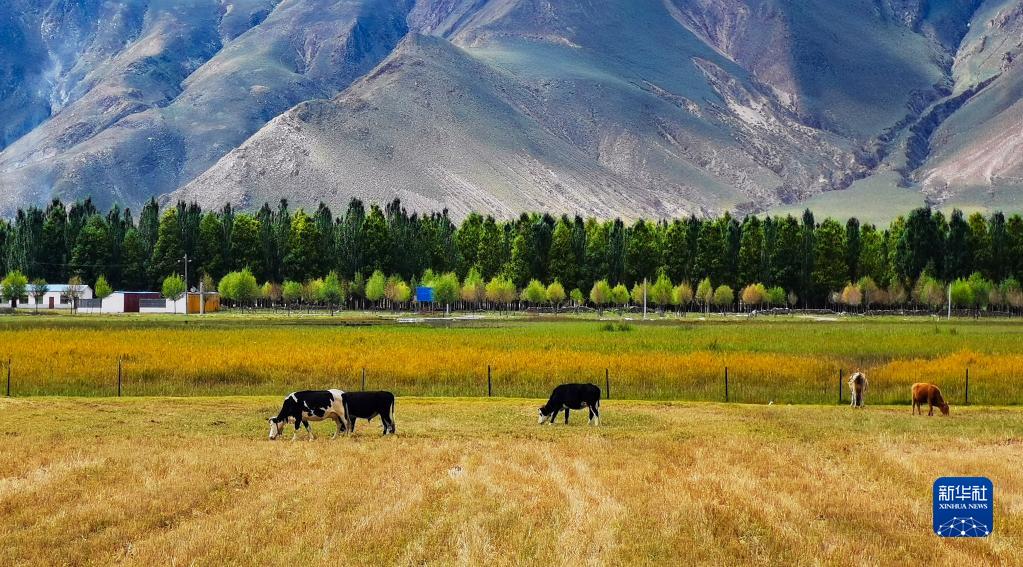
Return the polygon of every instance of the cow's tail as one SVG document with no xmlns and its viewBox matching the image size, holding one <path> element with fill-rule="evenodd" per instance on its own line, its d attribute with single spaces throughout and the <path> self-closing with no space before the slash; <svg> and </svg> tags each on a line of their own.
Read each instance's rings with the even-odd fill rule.
<svg viewBox="0 0 1023 567">
<path fill-rule="evenodd" d="M 389 410 L 389 419 L 391 432 L 392 434 L 396 433 L 394 417 L 395 404 L 396 404 L 395 398 L 392 398 Z"/>
</svg>

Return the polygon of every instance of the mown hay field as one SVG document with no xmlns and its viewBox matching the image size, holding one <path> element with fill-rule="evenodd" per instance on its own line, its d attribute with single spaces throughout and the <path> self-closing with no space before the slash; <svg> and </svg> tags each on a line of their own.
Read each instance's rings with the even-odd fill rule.
<svg viewBox="0 0 1023 567">
<path fill-rule="evenodd" d="M 0 360 L 12 359 L 12 390 L 15 395 L 116 395 L 118 358 L 123 359 L 122 386 L 125 395 L 236 395 L 281 394 L 305 388 L 361 389 L 363 368 L 368 389 L 389 389 L 402 396 L 486 396 L 487 368 L 491 367 L 493 395 L 511 397 L 542 397 L 557 383 L 587 381 L 605 386 L 605 371 L 610 379 L 611 398 L 723 401 L 725 367 L 729 368 L 729 401 L 756 403 L 837 403 L 839 376 L 860 368 L 871 379 L 867 403 L 908 403 L 909 386 L 915 381 L 937 382 L 953 405 L 965 402 L 965 372 L 970 372 L 970 403 L 993 405 L 1023 404 L 1023 323 L 1011 321 L 851 320 L 836 321 L 741 319 L 726 321 L 677 320 L 612 326 L 594 321 L 487 321 L 436 326 L 387 323 L 366 326 L 338 325 L 321 319 L 168 318 L 100 318 L 80 317 L 19 317 L 0 320 Z"/>
<path fill-rule="evenodd" d="M 1022 410 L 972 407 L 955 410 L 950 418 L 911 416 L 907 407 L 869 407 L 863 411 L 840 407 L 605 401 L 602 427 L 586 427 L 584 415 L 573 415 L 571 425 L 537 426 L 534 412 L 540 400 L 398 398 L 396 437 L 380 437 L 379 421 L 361 426 L 352 438 L 329 440 L 332 424 L 313 424 L 316 441 L 267 441 L 265 417 L 278 409 L 279 397 L 184 398 L 66 398 L 0 399 L 5 452 L 0 464 L 0 563 L 6 565 L 103 564 L 315 564 L 388 565 L 637 564 L 794 565 L 1023 564 Z M 931 484 L 940 475 L 990 476 L 995 486 L 995 532 L 986 539 L 938 539 L 931 530 Z"/>
</svg>

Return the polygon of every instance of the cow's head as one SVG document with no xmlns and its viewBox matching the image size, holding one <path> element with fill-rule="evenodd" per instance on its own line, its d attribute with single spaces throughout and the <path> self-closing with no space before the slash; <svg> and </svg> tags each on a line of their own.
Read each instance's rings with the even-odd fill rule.
<svg viewBox="0 0 1023 567">
<path fill-rule="evenodd" d="M 948 416 L 949 414 L 949 405 L 946 403 L 944 403 L 939 407 L 943 416 Z"/>
<path fill-rule="evenodd" d="M 271 417 L 268 419 L 269 425 L 269 439 L 273 440 L 280 436 L 282 432 L 284 422 L 276 417 Z"/>
<path fill-rule="evenodd" d="M 538 424 L 543 424 L 551 420 L 554 413 L 545 415 L 543 406 L 539 410 L 539 419 Z"/>
</svg>

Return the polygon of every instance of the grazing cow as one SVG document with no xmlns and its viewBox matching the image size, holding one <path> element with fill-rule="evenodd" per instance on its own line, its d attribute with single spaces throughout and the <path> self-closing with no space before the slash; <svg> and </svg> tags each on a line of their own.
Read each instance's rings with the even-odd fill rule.
<svg viewBox="0 0 1023 567">
<path fill-rule="evenodd" d="M 860 372 L 855 372 L 850 378 L 848 383 L 852 397 L 851 407 L 857 408 L 862 408 L 864 405 L 864 394 L 867 388 L 868 382 L 864 374 Z"/>
<path fill-rule="evenodd" d="M 285 398 L 278 416 L 268 418 L 270 425 L 269 437 L 272 441 L 282 434 L 284 425 L 288 423 L 294 423 L 295 431 L 293 435 L 293 440 L 297 437 L 297 433 L 301 425 L 305 427 L 311 441 L 314 437 L 309 425 L 309 421 L 321 421 L 325 419 L 333 419 L 337 425 L 337 430 L 332 438 L 344 431 L 342 420 L 345 414 L 341 401 L 344 394 L 341 390 L 332 389 L 321 391 L 307 391 L 293 392 Z"/>
<path fill-rule="evenodd" d="M 929 416 L 933 416 L 933 410 L 935 406 L 940 408 L 942 415 L 946 416 L 949 415 L 949 405 L 945 402 L 939 389 L 936 385 L 928 383 L 916 383 L 912 385 L 911 393 L 912 395 L 912 412 L 922 414 L 922 405 L 926 402 L 929 406 Z"/>
<path fill-rule="evenodd" d="M 600 426 L 600 415 L 599 410 L 601 393 L 600 388 L 592 384 L 564 384 L 556 387 L 553 391 L 547 403 L 539 409 L 539 424 L 550 423 L 552 424 L 561 410 L 565 411 L 565 425 L 569 420 L 569 413 L 571 409 L 580 410 L 584 408 L 589 408 L 589 424 Z"/>
<path fill-rule="evenodd" d="M 383 422 L 383 435 L 396 434 L 394 418 L 395 397 L 391 392 L 381 391 L 374 392 L 347 392 L 343 394 L 341 402 L 348 433 L 354 433 L 356 418 L 370 420 L 379 415 Z"/>
</svg>

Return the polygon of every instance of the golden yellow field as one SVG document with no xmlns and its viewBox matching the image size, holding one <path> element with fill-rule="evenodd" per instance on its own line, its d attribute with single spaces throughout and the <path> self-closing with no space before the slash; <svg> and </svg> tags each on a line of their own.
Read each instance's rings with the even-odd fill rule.
<svg viewBox="0 0 1023 567">
<path fill-rule="evenodd" d="M 316 442 L 266 441 L 265 417 L 278 409 L 279 398 L 62 398 L 0 399 L 3 433 L 0 468 L 0 565 L 102 564 L 377 565 L 645 564 L 796 565 L 1023 564 L 1023 410 L 954 407 L 951 418 L 910 417 L 909 407 L 841 407 L 604 401 L 603 427 L 591 428 L 576 414 L 571 425 L 536 426 L 536 400 L 398 399 L 396 437 L 380 438 L 379 421 L 361 425 L 353 439 L 328 440 L 333 424 L 315 424 Z M 983 540 L 941 540 L 931 533 L 931 482 L 940 475 L 990 476 L 996 489 L 995 533 Z"/>
<path fill-rule="evenodd" d="M 436 396 L 486 396 L 488 364 L 492 370 L 494 396 L 541 397 L 557 383 L 587 381 L 604 386 L 605 369 L 610 377 L 612 398 L 723 401 L 725 367 L 729 368 L 730 400 L 751 403 L 837 403 L 840 370 L 846 379 L 855 368 L 866 371 L 870 380 L 868 403 L 908 403 L 909 385 L 920 380 L 937 383 L 955 406 L 965 401 L 965 373 L 971 371 L 970 402 L 989 405 L 1023 405 L 1023 323 L 1016 321 L 952 321 L 869 319 L 830 321 L 783 319 L 677 320 L 643 324 L 633 322 L 624 330 L 609 331 L 597 321 L 487 321 L 438 327 L 386 323 L 372 326 L 339 326 L 340 319 L 290 317 L 130 318 L 72 317 L 19 317 L 0 320 L 0 360 L 12 359 L 12 388 L 15 395 L 116 395 L 118 357 L 123 357 L 123 390 L 126 395 L 276 395 L 303 388 L 360 388 L 362 370 L 366 368 L 368 389 L 390 389 L 399 395 Z"/>
</svg>

